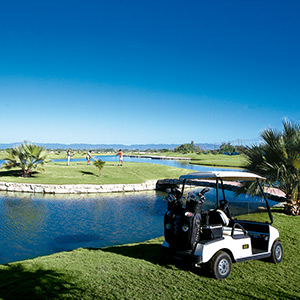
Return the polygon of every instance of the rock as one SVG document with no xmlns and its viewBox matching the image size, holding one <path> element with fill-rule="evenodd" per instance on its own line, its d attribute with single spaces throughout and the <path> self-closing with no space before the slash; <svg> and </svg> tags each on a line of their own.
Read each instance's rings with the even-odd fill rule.
<svg viewBox="0 0 300 300">
<path fill-rule="evenodd" d="M 7 190 L 7 186 L 4 184 L 0 184 L 0 191 L 6 191 Z"/>
<path fill-rule="evenodd" d="M 40 186 L 35 186 L 33 190 L 34 193 L 44 193 L 44 188 Z"/>
</svg>

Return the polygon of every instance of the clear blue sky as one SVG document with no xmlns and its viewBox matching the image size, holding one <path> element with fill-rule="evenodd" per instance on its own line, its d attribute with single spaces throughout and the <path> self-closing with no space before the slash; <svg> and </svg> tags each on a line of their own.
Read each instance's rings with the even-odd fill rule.
<svg viewBox="0 0 300 300">
<path fill-rule="evenodd" d="M 186 143 L 192 140 L 196 143 L 232 141 L 243 140 L 243 143 L 258 141 L 260 132 L 267 127 L 281 128 L 284 116 L 298 123 L 300 119 L 300 0 L 100 0 L 25 0 L 0 0 L 0 129 L 0 143 L 21 141 L 71 143 L 120 143 L 128 145 L 139 143 Z"/>
</svg>

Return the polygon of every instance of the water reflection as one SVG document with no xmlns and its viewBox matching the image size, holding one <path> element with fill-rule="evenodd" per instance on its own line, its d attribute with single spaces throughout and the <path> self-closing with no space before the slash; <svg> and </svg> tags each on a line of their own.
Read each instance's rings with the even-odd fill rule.
<svg viewBox="0 0 300 300">
<path fill-rule="evenodd" d="M 143 193 L 110 194 L 92 195 L 82 195 L 69 197 L 65 195 L 57 196 L 41 196 L 18 194 L 0 194 L 0 213 L 1 217 L 0 228 L 0 264 L 6 263 L 61 251 L 71 250 L 81 247 L 101 247 L 127 243 L 143 241 L 163 235 L 163 218 L 166 208 L 166 204 L 163 200 L 165 193 L 151 191 Z"/>
</svg>

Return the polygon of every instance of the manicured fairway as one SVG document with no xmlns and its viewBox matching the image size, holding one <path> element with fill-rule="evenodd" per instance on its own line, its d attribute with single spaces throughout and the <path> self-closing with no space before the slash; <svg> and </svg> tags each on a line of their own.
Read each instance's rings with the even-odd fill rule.
<svg viewBox="0 0 300 300">
<path fill-rule="evenodd" d="M 123 166 L 117 166 L 117 163 L 107 162 L 101 172 L 103 174 L 99 178 L 99 170 L 92 164 L 88 165 L 83 161 L 81 162 L 71 162 L 70 166 L 67 166 L 66 162 L 53 162 L 45 164 L 45 171 L 36 173 L 30 178 L 23 178 L 18 170 L 8 171 L 4 169 L 0 169 L 0 181 L 10 182 L 31 183 L 58 184 L 116 184 L 121 183 L 125 184 L 136 183 L 141 183 L 147 180 L 170 178 L 177 178 L 181 175 L 192 171 L 188 170 L 160 165 L 145 163 L 125 162 Z"/>
<path fill-rule="evenodd" d="M 207 154 L 202 154 L 192 159 L 191 162 L 193 164 L 206 165 L 213 166 L 234 167 L 240 167 L 240 168 L 244 167 L 245 163 L 246 163 L 246 159 L 244 155 L 233 155 L 233 156 L 218 154 L 219 155 Z"/>
<path fill-rule="evenodd" d="M 206 154 L 202 154 L 190 153 L 186 154 L 170 152 L 166 152 L 164 153 L 155 153 L 152 155 L 159 156 L 182 157 L 190 158 L 191 159 L 190 163 L 193 164 L 208 166 L 231 167 L 235 167 L 242 168 L 244 167 L 246 162 L 246 158 L 243 154 L 237 155 L 214 154 L 210 153 Z"/>
</svg>

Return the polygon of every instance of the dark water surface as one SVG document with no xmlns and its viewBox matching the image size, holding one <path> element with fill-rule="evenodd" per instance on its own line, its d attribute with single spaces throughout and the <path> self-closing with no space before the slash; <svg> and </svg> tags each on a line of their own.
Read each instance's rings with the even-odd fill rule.
<svg viewBox="0 0 300 300">
<path fill-rule="evenodd" d="M 0 227 L 0 264 L 11 262 L 67 250 L 71 250 L 81 247 L 101 247 L 127 243 L 143 241 L 163 235 L 163 216 L 166 210 L 166 204 L 163 200 L 165 193 L 153 192 L 95 195 L 74 196 L 70 197 L 48 196 L 25 194 L 0 193 L 0 214 L 1 218 Z"/>
</svg>

